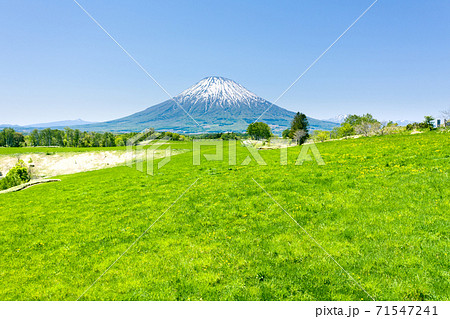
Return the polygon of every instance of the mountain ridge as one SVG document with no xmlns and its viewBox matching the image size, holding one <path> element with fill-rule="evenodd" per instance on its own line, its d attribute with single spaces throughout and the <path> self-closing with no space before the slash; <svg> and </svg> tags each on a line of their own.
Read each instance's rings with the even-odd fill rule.
<svg viewBox="0 0 450 319">
<path fill-rule="evenodd" d="M 81 119 L 77 119 L 75 120 L 68 120 L 49 122 L 32 124 L 28 125 L 24 125 L 24 127 L 42 128 L 53 127 L 59 127 L 77 125 L 83 125 L 92 124 L 96 123 L 94 122 L 85 121 Z"/>
<path fill-rule="evenodd" d="M 0 124 L 0 129 L 7 128 L 12 128 L 19 131 L 26 132 L 33 131 L 31 130 L 38 129 L 43 129 L 47 128 L 56 129 L 61 129 L 66 127 L 70 127 L 74 126 L 81 125 L 95 124 L 97 122 L 93 122 L 85 121 L 81 119 L 77 119 L 75 120 L 67 120 L 51 122 L 38 123 L 34 124 L 24 125 L 4 124 Z"/>
</svg>

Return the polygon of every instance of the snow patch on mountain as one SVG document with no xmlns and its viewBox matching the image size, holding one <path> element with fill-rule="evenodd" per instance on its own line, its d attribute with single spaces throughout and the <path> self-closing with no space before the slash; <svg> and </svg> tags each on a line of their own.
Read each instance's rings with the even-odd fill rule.
<svg viewBox="0 0 450 319">
<path fill-rule="evenodd" d="M 214 76 L 203 79 L 191 87 L 181 93 L 173 98 L 182 104 L 197 105 L 202 105 L 205 107 L 205 111 L 214 106 L 218 106 L 222 108 L 235 108 L 246 107 L 251 108 L 261 102 L 265 102 L 265 100 L 259 97 L 241 85 L 232 80 L 221 77 Z"/>
<path fill-rule="evenodd" d="M 350 114 L 340 114 L 332 118 L 326 119 L 324 120 L 327 121 L 335 123 L 339 123 L 340 124 L 344 122 L 345 120 L 349 115 Z"/>
<path fill-rule="evenodd" d="M 393 122 L 398 124 L 398 126 L 405 126 L 409 124 L 414 123 L 414 121 L 406 120 L 396 120 L 398 121 L 393 121 Z"/>
</svg>

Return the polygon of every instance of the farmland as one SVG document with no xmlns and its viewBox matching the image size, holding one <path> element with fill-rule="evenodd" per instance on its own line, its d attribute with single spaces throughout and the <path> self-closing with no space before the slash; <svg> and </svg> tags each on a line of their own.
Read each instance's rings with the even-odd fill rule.
<svg viewBox="0 0 450 319">
<path fill-rule="evenodd" d="M 192 152 L 176 155 L 152 176 L 124 166 L 62 176 L 60 183 L 43 184 L 15 193 L 1 194 L 0 199 L 0 251 L 0 300 L 76 300 L 81 296 L 80 300 L 370 300 L 370 296 L 377 300 L 446 300 L 450 299 L 449 272 L 449 224 L 450 190 L 448 186 L 450 169 L 450 141 L 448 133 L 429 132 L 424 134 L 379 136 L 321 143 L 317 146 L 326 165 L 320 166 L 313 161 L 294 166 L 301 147 L 289 148 L 288 165 L 280 165 L 280 150 L 263 150 L 259 152 L 268 165 L 240 165 L 249 154 L 245 147 L 237 147 L 237 165 L 230 166 L 227 161 L 203 161 L 197 166 L 192 165 Z M 95 280 L 148 228 L 146 233 L 91 287 Z M 204 153 L 214 153 L 214 148 L 204 147 Z M 2 149 L 1 153 L 14 154 L 14 150 Z M 334 257 L 340 268 L 324 251 Z M 228 159 L 228 151 L 225 147 L 224 159 Z M 287 213 L 299 223 L 300 228 Z"/>
</svg>

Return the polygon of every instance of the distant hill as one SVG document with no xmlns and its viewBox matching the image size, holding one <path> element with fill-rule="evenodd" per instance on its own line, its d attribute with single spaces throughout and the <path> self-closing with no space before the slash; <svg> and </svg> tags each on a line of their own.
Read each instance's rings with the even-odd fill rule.
<svg viewBox="0 0 450 319">
<path fill-rule="evenodd" d="M 51 122 L 45 123 L 41 123 L 26 125 L 23 127 L 42 128 L 48 128 L 72 126 L 81 125 L 92 124 L 96 122 L 91 122 L 85 121 L 81 119 L 77 119 L 75 120 L 70 120 Z"/>
<path fill-rule="evenodd" d="M 0 129 L 7 128 L 14 128 L 14 129 L 18 128 L 22 128 L 21 126 L 9 124 L 0 124 Z"/>
<path fill-rule="evenodd" d="M 290 125 L 295 113 L 275 105 L 251 92 L 239 84 L 229 79 L 213 76 L 215 77 L 207 77 L 175 97 L 137 113 L 115 120 L 87 125 L 76 126 L 76 128 L 93 131 L 110 131 L 117 132 L 140 131 L 150 127 L 160 130 L 167 130 L 184 133 L 221 132 L 231 131 L 238 132 L 245 131 L 248 125 L 257 119 L 264 112 L 260 120 L 269 124 L 274 132 L 279 133 Z M 308 118 L 312 130 L 317 129 L 330 130 L 338 124 L 328 121 L 323 121 L 312 118 Z"/>
<path fill-rule="evenodd" d="M 340 114 L 332 118 L 327 119 L 324 121 L 328 121 L 338 123 L 340 124 L 344 122 L 345 120 L 350 114 Z M 405 120 L 399 120 L 395 121 L 391 121 L 395 123 L 396 123 L 400 126 L 406 126 L 406 125 L 414 122 L 415 121 Z M 380 121 L 383 122 L 389 122 L 387 121 Z"/>
<path fill-rule="evenodd" d="M 79 119 L 75 120 L 57 121 L 56 122 L 40 123 L 21 126 L 20 125 L 4 124 L 0 124 L 0 129 L 7 128 L 12 128 L 20 132 L 30 132 L 35 129 L 43 129 L 47 128 L 58 129 L 62 129 L 66 127 L 72 127 L 82 125 L 87 125 L 96 123 L 94 122 L 90 122 Z"/>
<path fill-rule="evenodd" d="M 348 116 L 350 114 L 340 114 L 332 118 L 326 119 L 324 120 L 327 121 L 332 122 L 340 124 L 343 123 Z"/>
</svg>

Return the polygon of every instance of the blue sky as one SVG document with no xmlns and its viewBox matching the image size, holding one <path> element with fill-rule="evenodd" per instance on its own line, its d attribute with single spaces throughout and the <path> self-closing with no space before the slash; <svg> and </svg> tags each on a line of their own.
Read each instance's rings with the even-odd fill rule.
<svg viewBox="0 0 450 319">
<path fill-rule="evenodd" d="M 78 0 L 173 96 L 207 76 L 220 75 L 234 80 L 265 99 L 273 101 L 371 4 L 372 0 L 270 1 L 156 1 Z M 92 121 L 103 121 L 125 116 L 166 100 L 168 96 L 131 61 L 86 15 L 72 0 L 34 0 L 8 1 L 0 0 L 0 123 L 25 124 L 81 118 Z M 380 0 L 279 102 L 279 106 L 295 111 L 301 111 L 312 117 L 324 119 L 340 114 L 369 112 L 379 119 L 400 119 L 421 120 L 425 114 L 438 115 L 441 110 L 450 108 L 450 0 L 425 1 L 421 0 L 396 1 Z"/>
</svg>

